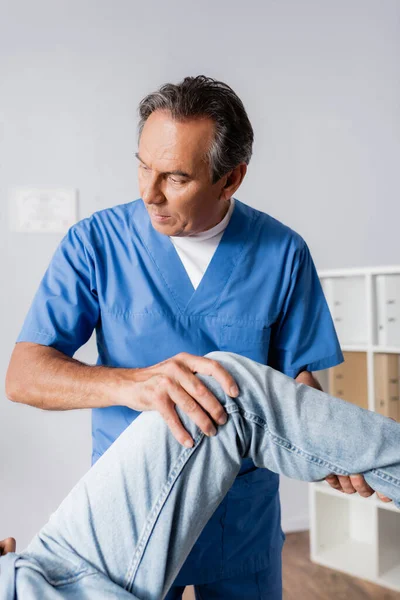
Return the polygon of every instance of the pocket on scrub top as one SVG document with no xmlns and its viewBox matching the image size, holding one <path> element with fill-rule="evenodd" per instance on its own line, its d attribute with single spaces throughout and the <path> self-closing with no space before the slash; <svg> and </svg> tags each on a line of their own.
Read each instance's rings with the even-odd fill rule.
<svg viewBox="0 0 400 600">
<path fill-rule="evenodd" d="M 227 326 L 221 328 L 220 339 L 220 350 L 235 353 L 252 359 L 263 364 L 267 364 L 270 338 L 271 331 L 269 327 L 260 328 L 253 325 L 241 326 Z"/>
</svg>

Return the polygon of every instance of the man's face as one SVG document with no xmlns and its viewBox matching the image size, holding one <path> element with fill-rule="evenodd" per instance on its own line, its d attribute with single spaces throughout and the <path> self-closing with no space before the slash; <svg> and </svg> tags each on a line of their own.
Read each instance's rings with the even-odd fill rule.
<svg viewBox="0 0 400 600">
<path fill-rule="evenodd" d="M 162 234 L 176 236 L 185 236 L 207 230 L 219 222 L 227 208 L 227 199 L 224 189 L 227 177 L 223 177 L 216 183 L 212 185 L 210 165 L 204 160 L 214 136 L 214 122 L 208 118 L 192 119 L 181 122 L 174 121 L 169 113 L 164 111 L 154 111 L 146 121 L 140 138 L 138 155 L 139 163 L 138 169 L 140 193 L 150 216 L 153 227 Z"/>
</svg>

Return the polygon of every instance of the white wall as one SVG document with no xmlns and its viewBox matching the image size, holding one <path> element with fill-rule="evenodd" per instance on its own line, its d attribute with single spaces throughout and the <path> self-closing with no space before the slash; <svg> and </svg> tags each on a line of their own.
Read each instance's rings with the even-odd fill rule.
<svg viewBox="0 0 400 600">
<path fill-rule="evenodd" d="M 398 63 L 400 48 L 400 3 L 396 0 L 301 0 L 262 0 L 245 3 L 238 0 L 214 0 L 188 4 L 183 0 L 136 2 L 125 0 L 15 0 L 11 3 L 0 0 L 0 213 L 1 317 L 0 376 L 3 381 L 13 345 L 36 287 L 61 236 L 10 233 L 7 227 L 7 196 L 10 186 L 45 186 L 78 187 L 80 194 L 80 219 L 103 207 L 132 200 L 138 196 L 133 153 L 136 148 L 136 107 L 139 99 L 163 82 L 180 80 L 184 75 L 203 73 L 227 81 L 243 99 L 256 132 L 254 155 L 246 181 L 237 196 L 249 204 L 272 214 L 300 232 L 308 240 L 318 268 L 400 263 L 398 186 L 400 134 L 400 83 Z M 7 402 L 3 391 L 0 406 L 0 536 L 15 535 L 21 550 L 89 464 L 90 444 L 89 412 L 49 413 Z M 282 481 L 283 520 L 285 529 L 307 524 L 307 484 Z M 93 341 L 77 357 L 95 360 Z"/>
</svg>

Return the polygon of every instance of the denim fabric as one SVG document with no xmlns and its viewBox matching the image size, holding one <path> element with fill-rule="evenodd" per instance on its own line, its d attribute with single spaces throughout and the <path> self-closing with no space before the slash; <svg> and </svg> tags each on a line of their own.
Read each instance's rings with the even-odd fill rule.
<svg viewBox="0 0 400 600">
<path fill-rule="evenodd" d="M 322 480 L 330 473 L 345 474 L 362 473 L 373 488 L 392 498 L 400 509 L 400 424 L 378 414 L 370 412 L 301 384 L 271 368 L 234 354 L 215 352 L 206 356 L 217 360 L 235 377 L 241 393 L 236 400 L 226 396 L 217 382 L 211 377 L 199 376 L 224 405 L 229 417 L 216 436 L 208 439 L 189 418 L 178 409 L 179 415 L 196 442 L 193 448 L 185 449 L 173 438 L 159 412 L 144 412 L 117 440 L 75 487 L 15 563 L 16 598 L 23 600 L 40 598 L 44 600 L 127 598 L 145 600 L 163 599 L 201 531 L 233 483 L 244 457 L 250 457 L 256 465 L 290 477 L 308 481 Z M 15 573 L 7 571 L 1 558 L 0 598 L 9 600 L 14 597 L 4 591 Z"/>
</svg>

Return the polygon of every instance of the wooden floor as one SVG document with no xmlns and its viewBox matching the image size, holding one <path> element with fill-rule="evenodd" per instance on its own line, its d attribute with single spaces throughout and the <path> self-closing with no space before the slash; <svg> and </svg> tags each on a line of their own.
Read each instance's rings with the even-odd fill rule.
<svg viewBox="0 0 400 600">
<path fill-rule="evenodd" d="M 283 570 L 284 600 L 400 600 L 400 594 L 393 592 L 381 587 L 364 581 L 312 563 L 309 558 L 309 531 L 297 533 L 287 534 L 283 554 Z"/>
<path fill-rule="evenodd" d="M 400 593 L 392 592 L 386 589 L 364 581 L 312 563 L 309 557 L 309 531 L 287 534 L 283 552 L 283 585 L 284 591 L 283 600 L 400 600 Z M 186 588 L 183 600 L 194 600 L 192 588 Z"/>
</svg>

